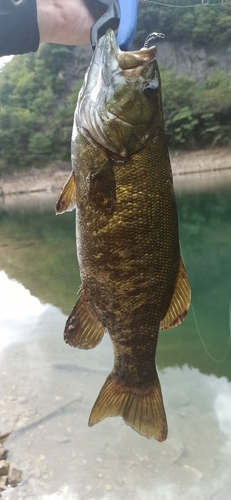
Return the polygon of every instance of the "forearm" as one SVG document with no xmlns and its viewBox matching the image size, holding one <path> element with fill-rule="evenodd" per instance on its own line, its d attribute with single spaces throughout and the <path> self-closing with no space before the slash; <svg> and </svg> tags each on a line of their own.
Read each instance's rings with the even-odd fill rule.
<svg viewBox="0 0 231 500">
<path fill-rule="evenodd" d="M 0 9 L 0 56 L 6 55 L 27 53 L 36 51 L 40 43 L 46 42 L 73 45 L 79 45 L 89 43 L 90 39 L 90 29 L 97 17 L 94 12 L 92 16 L 85 4 L 85 0 L 25 0 L 16 6 L 12 5 L 8 12 L 3 14 Z M 86 4 L 91 7 L 95 7 L 95 2 L 86 0 Z"/>
</svg>

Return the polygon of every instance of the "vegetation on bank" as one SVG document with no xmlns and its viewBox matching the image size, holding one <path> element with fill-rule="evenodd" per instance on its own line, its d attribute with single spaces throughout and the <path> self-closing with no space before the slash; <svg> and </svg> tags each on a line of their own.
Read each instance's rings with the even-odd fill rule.
<svg viewBox="0 0 231 500">
<path fill-rule="evenodd" d="M 231 74 L 228 74 L 223 71 L 216 71 L 209 76 L 205 82 L 198 84 L 194 81 L 186 77 L 179 77 L 171 71 L 162 70 L 161 74 L 162 78 L 163 97 L 165 120 L 165 130 L 169 146 L 173 148 L 182 148 L 189 149 L 206 147 L 212 145 L 226 145 L 231 144 Z"/>
<path fill-rule="evenodd" d="M 169 41 L 179 41 L 186 42 L 191 39 L 196 45 L 211 45 L 216 44 L 217 47 L 227 46 L 227 48 L 231 47 L 231 8 L 230 4 L 226 5 L 222 0 L 207 0 L 202 3 L 203 0 L 162 0 L 156 4 L 150 0 L 144 0 L 139 9 L 138 29 L 136 39 L 141 47 L 148 33 L 155 31 L 164 33 Z M 168 4 L 167 7 L 159 3 Z M 173 7 L 168 6 L 173 4 Z"/>
<path fill-rule="evenodd" d="M 36 54 L 31 53 L 23 56 L 14 57 L 12 61 L 5 66 L 0 76 L 0 168 L 16 168 L 34 164 L 40 166 L 47 165 L 48 160 L 70 160 L 70 138 L 77 95 L 82 83 L 77 81 L 70 93 L 66 93 L 65 71 L 62 70 L 74 58 L 73 47 L 49 45 L 42 46 Z"/>
<path fill-rule="evenodd" d="M 69 92 L 67 88 L 66 67 L 74 62 L 74 47 L 48 45 L 41 46 L 37 53 L 16 57 L 4 67 L 0 75 L 0 172 L 5 169 L 23 167 L 30 165 L 45 166 L 51 161 L 65 161 L 70 159 L 70 141 L 75 105 L 82 82 L 77 80 Z M 190 78 L 177 76 L 173 72 L 161 69 L 166 134 L 169 146 L 173 148 L 184 148 L 205 147 L 212 144 L 226 145 L 231 143 L 231 75 L 221 71 L 214 71 L 205 82 L 198 84 Z M 230 46 L 231 54 L 231 9 L 219 8 L 206 9 L 199 7 L 192 9 L 159 9 L 152 4 L 145 3 L 140 10 L 137 37 L 141 46 L 147 34 L 155 29 L 168 33 L 169 39 L 193 39 L 197 44 L 210 41 L 209 35 L 216 40 L 218 45 Z M 185 5 L 189 0 L 177 0 Z M 155 27 L 152 23 L 155 18 Z"/>
</svg>

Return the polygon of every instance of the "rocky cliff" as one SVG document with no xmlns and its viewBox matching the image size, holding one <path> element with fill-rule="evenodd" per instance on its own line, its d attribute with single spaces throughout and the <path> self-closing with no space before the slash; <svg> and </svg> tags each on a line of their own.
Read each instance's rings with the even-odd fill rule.
<svg viewBox="0 0 231 500">
<path fill-rule="evenodd" d="M 163 41 L 156 42 L 159 66 L 163 66 L 167 69 L 173 71 L 179 75 L 183 76 L 187 76 L 199 82 L 206 80 L 209 74 L 216 70 L 230 71 L 231 67 L 231 54 L 224 50 L 220 49 L 205 47 L 198 47 L 190 42 L 183 44 L 179 42 L 170 42 L 163 40 Z"/>
<path fill-rule="evenodd" d="M 227 72 L 231 70 L 231 54 L 227 50 L 208 47 L 199 47 L 190 42 L 183 44 L 179 42 L 169 42 L 166 40 L 156 41 L 157 55 L 160 68 L 163 67 L 174 72 L 179 75 L 187 76 L 198 82 L 204 81 L 208 76 L 211 73 L 216 70 L 223 70 Z M 91 59 L 92 53 L 90 46 L 86 46 L 82 47 L 76 47 L 74 50 L 74 62 L 69 66 L 68 71 L 71 78 L 78 79 L 82 79 Z"/>
</svg>

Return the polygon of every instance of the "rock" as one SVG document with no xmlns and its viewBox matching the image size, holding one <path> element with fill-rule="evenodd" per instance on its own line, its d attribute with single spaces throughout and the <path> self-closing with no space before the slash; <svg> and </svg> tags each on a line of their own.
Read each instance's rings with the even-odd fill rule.
<svg viewBox="0 0 231 500">
<path fill-rule="evenodd" d="M 0 492 L 3 491 L 5 491 L 7 488 L 7 476 L 3 476 L 1 477 L 0 478 Z M 1 496 L 0 494 L 0 498 L 2 498 Z"/>
<path fill-rule="evenodd" d="M 69 443 L 71 440 L 69 436 L 65 436 L 61 437 L 58 437 L 56 438 L 58 443 L 64 444 Z"/>
<path fill-rule="evenodd" d="M 0 476 L 7 476 L 9 468 L 9 465 L 7 461 L 5 460 L 1 460 L 0 463 Z"/>
<path fill-rule="evenodd" d="M 227 72 L 230 64 L 228 57 L 226 55 L 224 50 L 206 47 L 206 46 L 195 49 L 195 45 L 191 41 L 183 43 L 181 41 L 169 42 L 165 40 L 158 41 L 158 38 L 155 42 L 158 53 L 158 62 L 160 67 L 163 66 L 167 69 L 173 71 L 179 75 L 187 76 L 198 82 L 202 82 L 215 70 L 222 70 Z M 208 61 L 209 58 L 214 60 L 214 65 L 209 66 Z M 158 50 L 159 46 L 161 50 Z"/>
<path fill-rule="evenodd" d="M 7 457 L 8 451 L 1 443 L 0 446 L 0 461 L 3 460 L 5 460 Z"/>
<path fill-rule="evenodd" d="M 0 444 L 2 444 L 7 438 L 10 434 L 10 432 L 3 432 L 3 434 L 0 430 Z"/>
<path fill-rule="evenodd" d="M 26 403 L 28 401 L 25 397 L 21 396 L 18 397 L 18 402 L 20 402 L 22 404 Z"/>
<path fill-rule="evenodd" d="M 14 464 L 10 464 L 8 478 L 8 484 L 11 486 L 16 486 L 20 483 L 22 482 L 22 471 L 18 469 L 17 468 Z"/>
<path fill-rule="evenodd" d="M 108 491 L 112 491 L 112 485 L 110 484 L 105 484 L 105 490 Z"/>
<path fill-rule="evenodd" d="M 37 468 L 33 470 L 33 475 L 37 478 L 39 479 L 41 476 L 41 471 Z"/>
<path fill-rule="evenodd" d="M 204 476 L 204 474 L 198 469 L 189 465 L 185 464 L 183 467 L 183 468 L 192 472 L 199 478 L 197 479 L 202 479 Z"/>
</svg>

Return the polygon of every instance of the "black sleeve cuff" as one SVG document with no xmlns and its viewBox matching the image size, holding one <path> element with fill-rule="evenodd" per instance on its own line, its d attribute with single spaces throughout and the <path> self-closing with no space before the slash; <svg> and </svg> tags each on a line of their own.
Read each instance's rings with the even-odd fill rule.
<svg viewBox="0 0 231 500">
<path fill-rule="evenodd" d="M 37 18 L 37 11 L 36 0 L 25 0 L 17 5 L 12 4 L 10 12 L 5 14 L 0 12 L 0 56 L 22 54 L 30 52 L 34 52 L 38 49 L 39 43 L 39 32 Z"/>
<path fill-rule="evenodd" d="M 102 3 L 100 0 L 84 0 L 84 2 L 88 10 L 95 21 L 96 21 L 106 12 L 107 8 L 107 4 Z"/>
</svg>

